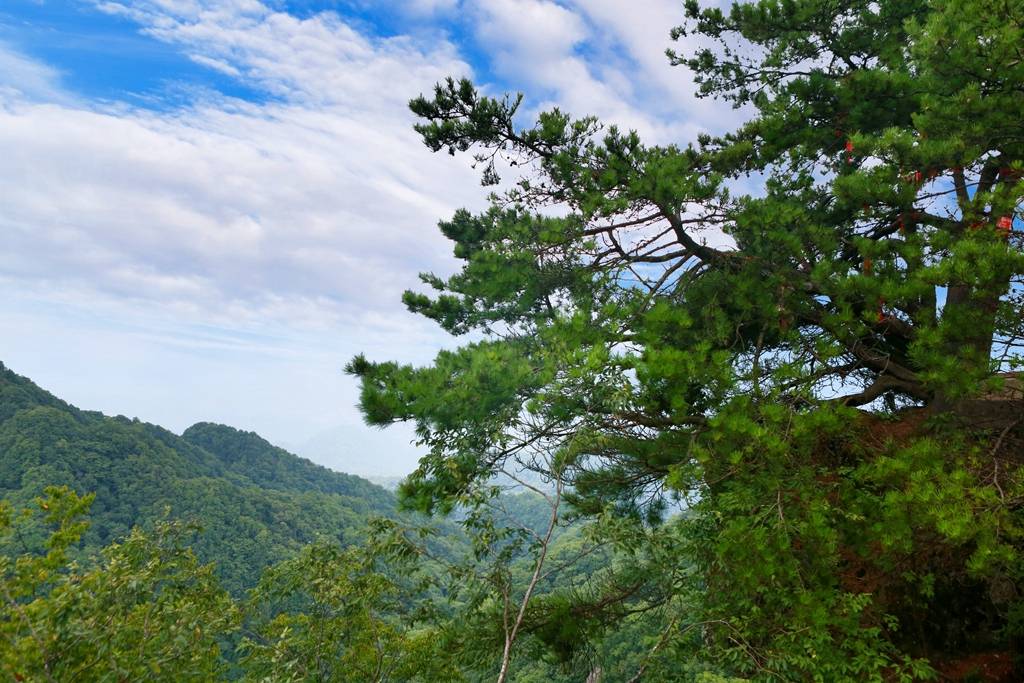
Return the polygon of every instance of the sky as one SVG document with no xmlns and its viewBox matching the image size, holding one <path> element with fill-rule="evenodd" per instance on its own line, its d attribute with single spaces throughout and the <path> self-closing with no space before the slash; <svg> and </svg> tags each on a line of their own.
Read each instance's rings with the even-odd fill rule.
<svg viewBox="0 0 1024 683">
<path fill-rule="evenodd" d="M 430 153 L 418 140 L 406 102 L 446 76 L 470 76 L 486 93 L 524 92 L 526 117 L 553 106 L 637 130 L 650 142 L 686 144 L 702 131 L 727 129 L 734 115 L 725 105 L 695 98 L 691 75 L 667 63 L 668 31 L 683 19 L 680 0 L 195 0 L 3 0 L 0 14 L 0 362 L 79 407 L 135 417 L 180 432 L 196 421 L 215 421 L 252 431 L 331 468 L 365 475 L 400 476 L 412 471 L 419 455 L 409 427 L 366 428 L 356 407 L 359 387 L 341 369 L 353 355 L 420 364 L 459 341 L 403 309 L 401 291 L 419 286 L 418 272 L 451 273 L 458 266 L 436 224 L 459 208 L 481 209 L 487 195 L 468 159 Z"/>
</svg>

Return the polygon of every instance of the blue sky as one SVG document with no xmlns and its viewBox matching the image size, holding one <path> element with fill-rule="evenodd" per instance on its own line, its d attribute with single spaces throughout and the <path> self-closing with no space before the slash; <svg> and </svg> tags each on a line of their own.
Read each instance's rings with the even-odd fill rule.
<svg viewBox="0 0 1024 683">
<path fill-rule="evenodd" d="M 129 19 L 97 10 L 94 6 L 73 0 L 62 2 L 39 2 L 35 0 L 10 0 L 0 12 L 0 39 L 26 56 L 52 67 L 59 72 L 62 85 L 82 97 L 99 100 L 129 100 L 144 106 L 153 106 L 154 102 L 146 97 L 165 98 L 171 85 L 178 84 L 211 89 L 249 99 L 260 98 L 260 90 L 247 88 L 244 83 L 195 62 L 179 50 L 169 49 L 167 44 L 140 32 L 137 25 Z"/>
<path fill-rule="evenodd" d="M 418 454 L 406 429 L 377 432 L 364 427 L 355 408 L 356 386 L 339 370 L 354 353 L 422 364 L 453 341 L 401 308 L 400 292 L 417 286 L 418 271 L 450 272 L 455 264 L 435 225 L 458 207 L 482 208 L 485 194 L 467 160 L 428 153 L 414 135 L 405 102 L 447 75 L 468 75 L 489 92 L 527 92 L 527 116 L 553 105 L 639 130 L 650 141 L 687 143 L 700 131 L 727 128 L 735 115 L 726 107 L 694 99 L 689 74 L 667 65 L 668 30 L 681 18 L 676 0 L 623 3 L 618 0 L 397 0 L 393 2 L 279 0 L 7 0 L 0 9 L 0 189 L 0 286 L 0 361 L 80 406 L 157 422 L 178 431 L 199 420 L 214 420 L 253 430 L 332 467 L 364 474 L 400 475 L 411 470 Z"/>
</svg>

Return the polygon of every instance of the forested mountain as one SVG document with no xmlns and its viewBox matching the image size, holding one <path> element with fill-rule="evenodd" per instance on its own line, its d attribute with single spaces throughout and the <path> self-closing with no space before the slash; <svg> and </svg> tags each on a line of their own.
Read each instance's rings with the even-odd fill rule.
<svg viewBox="0 0 1024 683">
<path fill-rule="evenodd" d="M 284 491 L 305 492 L 313 491 L 366 499 L 370 507 L 378 511 L 392 509 L 394 499 L 380 486 L 358 476 L 336 472 L 273 445 L 254 432 L 244 432 L 225 425 L 202 422 L 189 427 L 182 435 L 182 439 L 216 456 L 227 471 L 244 476 L 262 488 Z"/>
<path fill-rule="evenodd" d="M 547 531 L 552 513 L 542 494 L 524 490 L 494 496 L 489 515 L 456 513 L 464 527 L 398 513 L 394 494 L 359 477 L 334 472 L 278 448 L 254 433 L 210 423 L 196 423 L 179 436 L 154 424 L 77 409 L 0 364 L 0 605 L 0 673 L 31 681 L 46 673 L 91 681 L 98 671 L 92 652 L 102 652 L 103 666 L 125 680 L 273 680 L 299 669 L 295 680 L 375 680 L 371 670 L 386 665 L 395 680 L 488 680 L 495 672 L 490 652 L 499 637 L 491 621 L 500 594 L 531 580 L 533 543 Z M 552 530 L 549 545 L 553 564 L 569 571 L 547 570 L 537 588 L 543 611 L 560 608 L 555 588 L 587 590 L 593 577 L 606 577 L 611 555 L 570 524 Z M 602 658 L 636 669 L 653 623 L 640 618 L 597 647 Z M 531 638 L 516 659 L 522 680 L 574 681 L 580 669 L 543 661 L 539 640 Z M 301 668 L 314 656 L 321 660 L 313 672 Z"/>
<path fill-rule="evenodd" d="M 0 364 L 0 496 L 16 505 L 27 503 L 50 485 L 65 485 L 81 494 L 95 493 L 90 526 L 84 537 L 87 552 L 125 536 L 135 524 L 147 527 L 165 517 L 193 521 L 203 528 L 193 544 L 201 561 L 215 561 L 225 586 L 236 592 L 253 585 L 263 568 L 295 553 L 301 547 L 322 536 L 346 542 L 359 537 L 369 515 L 387 514 L 395 508 L 393 494 L 359 477 L 334 472 L 273 446 L 257 435 L 210 423 L 195 424 L 181 436 L 146 422 L 81 410 L 61 400 Z"/>
</svg>

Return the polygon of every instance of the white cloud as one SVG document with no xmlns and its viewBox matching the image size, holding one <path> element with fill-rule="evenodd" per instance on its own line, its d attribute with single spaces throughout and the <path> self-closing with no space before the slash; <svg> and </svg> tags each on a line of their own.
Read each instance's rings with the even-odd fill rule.
<svg viewBox="0 0 1024 683">
<path fill-rule="evenodd" d="M 414 16 L 418 16 L 423 17 L 438 14 L 448 13 L 456 9 L 459 4 L 459 0 L 402 0 L 405 11 Z"/>
<path fill-rule="evenodd" d="M 199 60 L 217 60 L 285 98 L 260 105 L 228 100 L 207 100 L 170 113 L 76 107 L 18 95 L 5 96 L 0 109 L 0 144 L 8 152 L 0 174 L 0 193 L 9 199 L 0 223 L 16 247 L 5 254 L 7 271 L 93 288 L 114 296 L 192 305 L 211 313 L 248 306 L 258 314 L 275 300 L 322 301 L 324 316 L 353 317 L 361 311 L 395 307 L 402 288 L 414 285 L 417 270 L 446 266 L 448 246 L 432 226 L 460 204 L 481 201 L 475 177 L 462 161 L 428 153 L 418 140 L 404 102 L 449 73 L 468 72 L 449 44 L 420 47 L 401 39 L 375 41 L 359 35 L 333 14 L 300 20 L 245 1 L 207 11 L 199 3 L 166 1 L 121 9 L 165 40 L 183 44 Z"/>
<path fill-rule="evenodd" d="M 489 46 L 497 47 L 502 51 L 529 60 L 524 66 L 540 64 L 562 57 L 572 52 L 588 35 L 585 26 L 580 16 L 566 8 L 548 0 L 484 0 L 478 4 L 481 12 L 478 30 L 481 39 Z"/>
<path fill-rule="evenodd" d="M 208 96 L 183 109 L 162 113 L 120 107 L 90 108 L 67 101 L 52 70 L 9 51 L 0 51 L 0 62 L 17 65 L 4 78 L 12 86 L 0 98 L 0 142 L 7 154 L 0 172 L 0 192 L 10 199 L 0 220 L 13 245 L 0 262 L 7 272 L 126 297 L 188 306 L 213 315 L 247 308 L 254 317 L 272 309 L 288 314 L 276 301 L 319 301 L 325 316 L 346 319 L 392 306 L 418 270 L 449 267 L 448 248 L 432 225 L 459 205 L 481 203 L 482 193 L 463 161 L 429 154 L 417 140 L 405 102 L 444 76 L 471 71 L 450 42 L 364 36 L 333 12 L 299 18 L 250 0 L 142 0 L 98 3 L 100 9 L 132 18 L 144 31 L 185 51 L 191 58 L 274 94 L 270 102 L 257 104 Z M 692 102 L 685 71 L 670 68 L 661 53 L 677 11 L 670 0 L 652 0 L 626 12 L 610 0 L 589 0 L 567 7 L 547 0 L 482 0 L 470 10 L 481 43 L 489 48 L 500 72 L 548 95 L 537 107 L 556 103 L 577 114 L 593 113 L 661 140 L 687 141 L 702 123 L 671 106 L 645 107 L 662 94 L 681 105 Z M 603 60 L 596 46 L 627 53 Z"/>
<path fill-rule="evenodd" d="M 676 3 L 654 0 L 625 8 L 619 3 L 584 0 L 563 5 L 547 0 L 483 0 L 470 6 L 479 42 L 488 49 L 498 73 L 519 89 L 544 98 L 531 101 L 533 112 L 557 105 L 575 116 L 596 115 L 604 122 L 638 130 L 649 142 L 689 142 L 707 123 L 693 116 L 691 100 L 678 96 L 692 88 L 692 81 L 684 70 L 671 68 L 663 52 L 669 44 L 668 34 L 680 12 L 664 11 Z M 666 88 L 674 77 L 680 84 Z"/>
<path fill-rule="evenodd" d="M 638 98 L 655 115 L 669 122 L 683 122 L 713 132 L 727 131 L 739 123 L 741 114 L 710 99 L 695 99 L 696 89 L 692 75 L 685 67 L 670 67 L 666 51 L 669 47 L 686 55 L 696 49 L 699 41 L 692 37 L 683 37 L 677 43 L 670 40 L 669 31 L 684 22 L 682 3 L 677 0 L 648 0 L 632 4 L 626 12 L 621 2 L 614 0 L 571 0 L 572 5 L 600 35 L 596 42 L 618 52 L 633 64 L 633 68 L 621 67 L 616 75 L 633 81 Z M 685 143 L 688 139 L 674 140 Z"/>
<path fill-rule="evenodd" d="M 429 153 L 417 139 L 405 102 L 448 74 L 469 72 L 449 43 L 363 37 L 334 14 L 298 19 L 251 2 L 207 3 L 164 0 L 152 3 L 104 4 L 200 61 L 272 93 L 268 103 L 251 103 L 205 94 L 189 106 L 164 112 L 77 102 L 61 90 L 56 72 L 10 50 L 0 51 L 0 94 L 0 195 L 5 199 L 0 218 L 0 277 L 9 296 L 0 306 L 4 329 L 18 331 L 0 340 L 2 359 L 86 407 L 133 414 L 179 429 L 198 419 L 214 419 L 265 432 L 271 439 L 296 442 L 341 423 L 352 427 L 354 443 L 386 454 L 379 471 L 410 470 L 416 450 L 396 445 L 396 436 L 363 430 L 354 407 L 356 383 L 340 374 L 341 365 L 357 351 L 424 363 L 445 340 L 430 324 L 405 312 L 398 299 L 403 288 L 418 286 L 417 271 L 451 268 L 450 247 L 434 226 L 460 205 L 483 202 L 476 175 L 463 160 Z"/>
<path fill-rule="evenodd" d="M 188 57 L 198 64 L 202 65 L 229 76 L 237 78 L 242 76 L 241 72 L 236 68 L 221 60 L 199 54 L 193 54 Z"/>
<path fill-rule="evenodd" d="M 299 18 L 252 0 L 102 0 L 95 7 L 135 21 L 141 30 L 206 66 L 267 94 L 267 102 L 248 102 L 200 92 L 187 107 L 150 111 L 119 103 L 84 103 L 66 93 L 55 71 L 0 44 L 0 197 L 4 198 L 0 219 L 0 280 L 11 297 L 0 303 L 0 323 L 20 333 L 0 337 L 0 358 L 88 407 L 135 414 L 177 428 L 199 419 L 221 420 L 296 444 L 339 423 L 351 426 L 360 449 L 395 451 L 394 439 L 356 428 L 355 385 L 337 372 L 352 353 L 366 349 L 374 356 L 424 362 L 445 339 L 429 324 L 404 312 L 397 298 L 404 288 L 417 286 L 417 271 L 451 269 L 450 246 L 433 226 L 458 206 L 481 206 L 484 194 L 465 160 L 430 154 L 415 136 L 405 102 L 445 76 L 471 72 L 439 25 L 419 37 L 372 38 L 332 12 Z M 713 120 L 689 96 L 688 75 L 660 57 L 677 10 L 675 0 L 655 0 L 628 8 L 608 0 L 580 0 L 564 5 L 545 0 L 486 0 L 458 5 L 457 0 L 406 0 L 402 10 L 422 17 L 464 15 L 508 86 L 542 94 L 530 103 L 534 109 L 556 104 L 578 115 L 593 113 L 662 141 L 686 141 Z M 408 469 L 414 451 L 407 448 L 397 459 Z"/>
<path fill-rule="evenodd" d="M 5 43 L 0 43 L 0 97 L 24 97 L 54 101 L 69 101 L 73 99 L 60 87 L 60 74 L 55 69 L 24 56 Z"/>
</svg>

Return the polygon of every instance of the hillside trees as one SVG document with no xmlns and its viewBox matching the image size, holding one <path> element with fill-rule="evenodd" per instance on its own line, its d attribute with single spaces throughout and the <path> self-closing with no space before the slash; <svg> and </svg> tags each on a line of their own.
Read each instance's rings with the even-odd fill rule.
<svg viewBox="0 0 1024 683">
<path fill-rule="evenodd" d="M 0 595 L 0 646 L 9 676 L 46 680 L 48 670 L 62 678 L 250 680 L 400 680 L 493 679 L 500 666 L 501 640 L 515 641 L 514 624 L 535 620 L 537 600 L 524 600 L 521 592 L 537 574 L 535 595 L 545 598 L 568 586 L 581 589 L 602 573 L 608 554 L 572 528 L 572 541 L 562 543 L 565 525 L 542 490 L 481 498 L 487 504 L 463 519 L 470 534 L 460 533 L 455 525 L 395 514 L 393 495 L 359 478 L 330 471 L 276 448 L 254 434 L 202 422 L 179 437 L 154 425 L 75 409 L 0 365 Z M 533 659 L 536 637 L 530 648 L 516 648 L 517 666 L 527 665 L 540 680 L 574 680 L 575 674 Z M 553 562 L 537 564 L 530 550 L 550 544 Z M 503 610 L 515 611 L 516 619 L 503 630 L 492 617 Z M 200 642 L 185 632 L 199 624 Z M 195 648 L 196 661 L 180 653 L 183 648 Z M 545 614 L 559 608 L 541 601 Z M 47 482 L 66 484 L 68 489 L 52 489 Z"/>
<path fill-rule="evenodd" d="M 134 529 L 126 538 L 105 548 L 98 562 L 86 567 L 69 560 L 68 551 L 78 542 L 88 523 L 82 519 L 94 497 L 80 497 L 66 488 L 51 487 L 36 502 L 36 511 L 54 528 L 41 552 L 27 552 L 16 557 L 0 555 L 0 670 L 9 681 L 98 681 L 121 680 L 173 681 L 208 681 L 220 677 L 225 670 L 219 639 L 237 627 L 238 610 L 227 593 L 218 586 L 212 566 L 201 566 L 184 543 L 189 529 L 178 523 L 161 523 L 151 536 Z M 18 511 L 0 502 L 0 535 L 21 538 L 20 530 L 32 519 L 32 510 Z"/>
<path fill-rule="evenodd" d="M 81 495 L 94 494 L 89 526 L 82 534 L 83 547 L 69 549 L 73 557 L 86 556 L 129 534 L 135 525 L 151 532 L 169 506 L 173 518 L 197 523 L 204 528 L 192 547 L 202 562 L 214 562 L 224 586 L 237 597 L 255 584 L 263 569 L 297 552 L 302 546 L 324 536 L 349 544 L 359 542 L 370 516 L 394 514 L 394 495 L 356 476 L 333 472 L 273 446 L 255 434 L 205 422 L 192 426 L 181 437 L 153 424 L 76 409 L 0 365 L 0 496 L 14 507 L 26 507 L 50 485 L 66 485 Z M 37 519 L 18 531 L 30 543 L 44 541 L 49 532 Z M 0 553 L 16 555 L 24 551 L 21 543 L 0 538 Z"/>
<path fill-rule="evenodd" d="M 420 596 L 413 581 L 407 580 L 416 572 L 392 552 L 372 540 L 365 545 L 343 549 L 331 542 L 321 541 L 306 546 L 299 554 L 268 569 L 250 596 L 249 607 L 257 623 L 241 645 L 243 680 L 343 682 L 428 681 L 461 680 L 447 656 L 438 650 L 437 634 L 431 626 L 417 625 L 413 613 Z"/>
<path fill-rule="evenodd" d="M 22 546 L 17 553 L 0 553 L 0 674 L 12 681 L 204 681 L 227 680 L 278 681 L 428 681 L 463 680 L 429 624 L 412 614 L 424 606 L 413 555 L 391 530 L 395 522 L 376 520 L 364 545 L 345 548 L 325 537 L 269 568 L 244 600 L 236 600 L 219 585 L 214 565 L 200 565 L 189 545 L 196 529 L 180 522 L 160 522 L 149 532 L 138 527 L 98 552 L 72 554 L 88 524 L 86 516 L 94 496 L 79 496 L 66 487 L 51 487 L 28 508 L 18 510 L 0 500 L 0 537 L 6 547 Z M 48 530 L 41 545 L 25 532 L 41 528 Z"/>
<path fill-rule="evenodd" d="M 482 97 L 470 82 L 449 80 L 411 103 L 424 142 L 434 151 L 473 152 L 490 184 L 511 164 L 523 174 L 480 214 L 461 211 L 440 225 L 464 267 L 451 278 L 423 275 L 433 294 L 408 292 L 404 304 L 455 334 L 482 333 L 482 339 L 439 354 L 432 366 L 418 368 L 356 357 L 348 369 L 362 379 L 361 409 L 372 425 L 411 420 L 427 453 L 400 491 L 407 506 L 429 512 L 471 501 L 494 474 L 516 465 L 562 481 L 575 514 L 627 517 L 658 527 L 671 500 L 685 499 L 689 559 L 662 557 L 664 573 L 694 561 L 693 583 L 673 587 L 680 595 L 699 586 L 699 607 L 677 616 L 670 638 L 699 636 L 724 673 L 770 679 L 921 678 L 967 657 L 1006 652 L 1022 637 L 1022 405 L 1018 378 L 1024 303 L 1020 222 L 1024 179 L 1024 6 L 1000 0 L 762 0 L 722 10 L 686 3 L 686 21 L 673 35 L 703 40 L 704 48 L 669 55 L 693 72 L 701 93 L 747 108 L 752 117 L 736 131 L 679 145 L 646 146 L 636 134 L 553 110 L 522 126 L 518 98 Z M 565 616 L 616 603 L 610 595 L 584 597 Z M 761 183 L 754 195 L 734 192 L 738 179 Z"/>
</svg>

